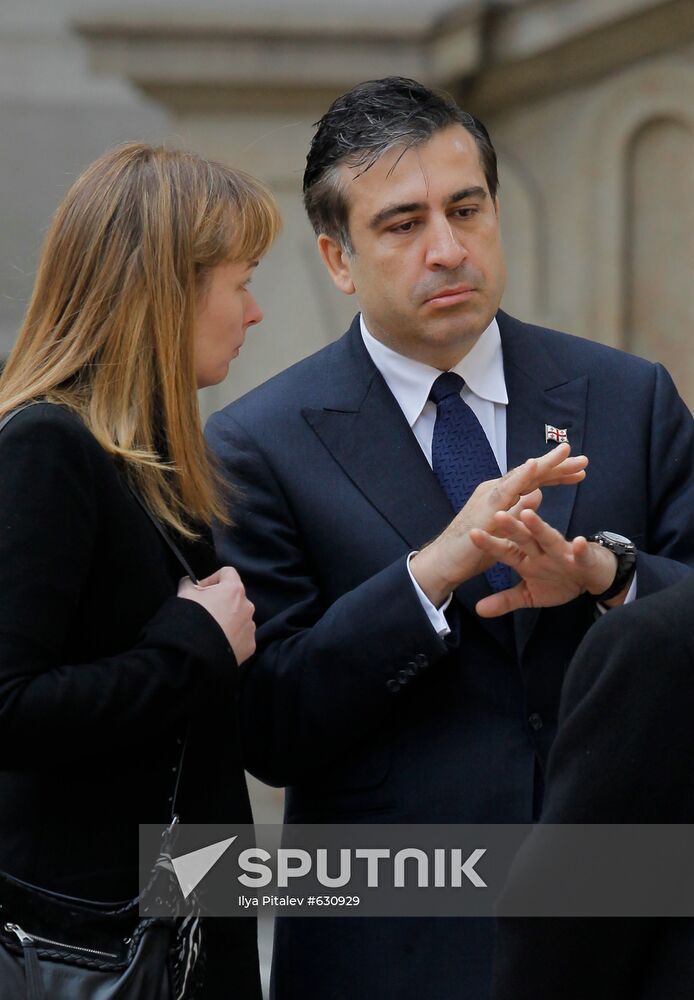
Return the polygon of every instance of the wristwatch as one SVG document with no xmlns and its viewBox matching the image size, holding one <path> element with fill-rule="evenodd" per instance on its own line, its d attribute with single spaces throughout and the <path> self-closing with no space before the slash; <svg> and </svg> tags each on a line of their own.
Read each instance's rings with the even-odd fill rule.
<svg viewBox="0 0 694 1000">
<path fill-rule="evenodd" d="M 588 537 L 586 541 L 598 543 L 613 553 L 617 560 L 617 571 L 613 582 L 603 593 L 596 595 L 592 595 L 594 600 L 601 602 L 608 600 L 620 593 L 624 588 L 629 580 L 636 566 L 637 551 L 635 545 L 627 538 L 619 534 L 608 531 L 601 531 Z"/>
</svg>

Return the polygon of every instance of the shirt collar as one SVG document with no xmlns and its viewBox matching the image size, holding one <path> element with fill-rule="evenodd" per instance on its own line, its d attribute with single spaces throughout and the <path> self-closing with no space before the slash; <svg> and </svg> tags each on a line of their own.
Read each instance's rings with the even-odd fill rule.
<svg viewBox="0 0 694 1000">
<path fill-rule="evenodd" d="M 398 402 L 411 428 L 421 414 L 428 399 L 433 382 L 442 373 L 438 369 L 400 354 L 376 339 L 369 331 L 361 314 L 360 319 L 361 333 L 366 349 Z M 497 403 L 506 405 L 508 401 L 503 366 L 502 346 L 498 324 L 495 317 L 469 352 L 452 370 L 463 378 L 470 391 L 481 398 Z"/>
</svg>

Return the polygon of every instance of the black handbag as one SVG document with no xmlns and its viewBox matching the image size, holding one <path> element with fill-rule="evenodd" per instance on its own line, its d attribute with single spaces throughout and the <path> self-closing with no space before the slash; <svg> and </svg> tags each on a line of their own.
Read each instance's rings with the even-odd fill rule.
<svg viewBox="0 0 694 1000">
<path fill-rule="evenodd" d="M 179 911 L 181 898 L 169 860 L 176 832 L 176 800 L 187 740 L 183 741 L 173 792 L 171 823 L 163 835 L 160 853 L 143 896 L 123 903 L 105 903 L 73 898 L 23 882 L 6 873 L 0 873 L 0 1000 L 194 1000 L 200 987 L 204 961 L 199 917 L 194 906 L 186 905 L 184 918 Z M 194 584 L 198 582 L 187 561 L 135 491 L 130 489 Z M 143 898 L 157 899 L 158 913 L 164 900 L 171 917 L 140 916 L 140 903 Z M 20 406 L 0 419 L 0 431 L 13 417 L 27 407 Z"/>
<path fill-rule="evenodd" d="M 172 1000 L 176 995 L 171 953 L 174 935 L 173 920 L 139 918 L 137 900 L 118 908 L 52 893 L 2 874 L 0 878 L 3 917 L 0 954 L 0 996 L 5 1000 L 136 1000 Z"/>
</svg>

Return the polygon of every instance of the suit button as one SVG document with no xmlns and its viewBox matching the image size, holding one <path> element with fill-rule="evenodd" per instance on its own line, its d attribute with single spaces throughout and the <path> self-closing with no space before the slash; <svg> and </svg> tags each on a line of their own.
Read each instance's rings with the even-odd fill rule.
<svg viewBox="0 0 694 1000">
<path fill-rule="evenodd" d="M 429 661 L 427 656 L 423 653 L 419 653 L 414 657 L 414 661 L 419 668 L 425 668 L 429 665 Z"/>
<path fill-rule="evenodd" d="M 390 692 L 395 693 L 400 690 L 400 683 L 397 679 L 391 678 L 386 683 L 387 688 Z"/>
<path fill-rule="evenodd" d="M 533 731 L 539 731 L 543 726 L 543 721 L 541 715 L 538 713 L 534 713 L 530 715 L 528 720 L 528 724 Z"/>
<path fill-rule="evenodd" d="M 407 669 L 402 669 L 398 672 L 397 677 L 401 685 L 407 684 L 409 680 L 412 675 Z"/>
<path fill-rule="evenodd" d="M 419 671 L 419 666 L 415 661 L 411 661 L 407 663 L 405 669 L 406 674 L 410 677 L 415 676 Z"/>
</svg>

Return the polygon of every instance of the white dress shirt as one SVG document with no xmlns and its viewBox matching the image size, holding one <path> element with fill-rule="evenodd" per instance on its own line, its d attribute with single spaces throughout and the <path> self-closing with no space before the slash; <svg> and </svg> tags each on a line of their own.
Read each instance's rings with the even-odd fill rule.
<svg viewBox="0 0 694 1000">
<path fill-rule="evenodd" d="M 465 384 L 460 395 L 476 415 L 488 439 L 501 473 L 507 472 L 506 439 L 506 411 L 508 400 L 504 374 L 501 338 L 495 317 L 468 353 L 450 370 L 461 376 Z M 434 382 L 442 374 L 439 369 L 409 358 L 393 350 L 378 340 L 369 332 L 362 315 L 360 319 L 361 333 L 365 347 L 403 412 L 430 466 L 432 465 L 432 444 L 437 407 L 428 397 Z M 410 572 L 413 584 L 426 613 L 438 634 L 443 636 L 451 632 L 443 613 L 450 602 L 450 597 L 440 609 L 436 608 L 423 592 Z M 634 599 L 636 592 L 636 578 L 635 574 L 625 604 Z M 601 611 L 607 610 L 598 605 Z"/>
<path fill-rule="evenodd" d="M 504 375 L 501 340 L 497 321 L 494 319 L 465 357 L 450 370 L 462 377 L 465 383 L 461 393 L 463 399 L 475 413 L 487 437 L 502 474 L 506 472 L 506 409 L 508 401 Z M 432 443 L 437 407 L 428 397 L 434 382 L 442 373 L 439 369 L 403 356 L 376 339 L 369 332 L 361 316 L 361 332 L 365 346 L 403 412 L 428 461 L 432 466 Z"/>
</svg>

